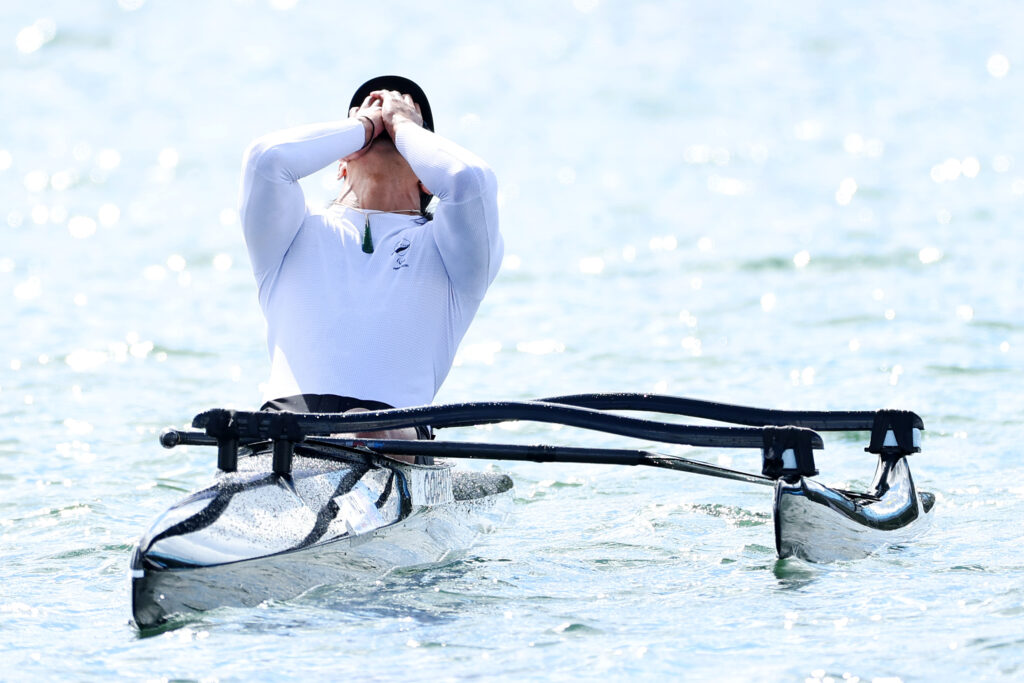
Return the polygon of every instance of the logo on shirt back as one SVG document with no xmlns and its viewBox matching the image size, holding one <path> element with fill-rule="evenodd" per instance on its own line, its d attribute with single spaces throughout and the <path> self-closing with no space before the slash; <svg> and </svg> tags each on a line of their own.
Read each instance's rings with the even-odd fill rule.
<svg viewBox="0 0 1024 683">
<path fill-rule="evenodd" d="M 411 242 L 407 239 L 404 238 L 399 241 L 394 250 L 392 256 L 392 264 L 394 271 L 404 267 L 408 267 L 407 257 Z"/>
</svg>

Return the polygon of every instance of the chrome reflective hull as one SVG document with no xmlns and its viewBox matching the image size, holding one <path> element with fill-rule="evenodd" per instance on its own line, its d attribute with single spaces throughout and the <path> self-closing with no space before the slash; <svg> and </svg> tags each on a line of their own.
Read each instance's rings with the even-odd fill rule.
<svg viewBox="0 0 1024 683">
<path fill-rule="evenodd" d="M 875 488 L 883 493 L 876 499 L 850 495 L 827 487 L 811 479 L 803 478 L 792 484 L 779 479 L 775 488 L 774 520 L 777 553 L 780 558 L 798 557 L 811 562 L 823 563 L 863 558 L 881 549 L 905 543 L 924 531 L 929 525 L 934 502 L 933 494 L 917 491 L 905 457 L 889 463 L 880 460 L 875 479 Z"/>
<path fill-rule="evenodd" d="M 226 606 L 255 606 L 269 599 L 288 600 L 316 586 L 340 583 L 351 578 L 383 575 L 394 569 L 432 565 L 454 559 L 471 546 L 477 536 L 505 518 L 513 484 L 506 475 L 453 471 L 452 465 L 418 466 L 358 454 L 343 461 L 316 456 L 315 450 L 297 449 L 292 476 L 285 480 L 270 473 L 270 456 L 265 453 L 239 458 L 238 472 L 218 474 L 214 485 L 193 494 L 164 512 L 137 544 L 131 562 L 133 620 L 141 629 L 156 626 L 174 616 Z"/>
</svg>

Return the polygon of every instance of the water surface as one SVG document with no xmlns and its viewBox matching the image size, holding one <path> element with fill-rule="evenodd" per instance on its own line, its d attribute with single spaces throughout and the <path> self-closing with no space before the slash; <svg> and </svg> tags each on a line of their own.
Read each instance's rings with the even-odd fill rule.
<svg viewBox="0 0 1024 683">
<path fill-rule="evenodd" d="M 1022 10 L 1016 3 L 872 3 L 851 7 L 814 3 L 617 3 L 605 1 L 367 5 L 308 0 L 189 2 L 18 3 L 0 18 L 0 552 L 1 678 L 263 679 L 290 676 L 430 679 L 493 676 L 524 678 L 931 679 L 1012 677 L 1024 668 L 1021 432 L 1022 306 Z M 430 93 L 438 130 L 482 155 L 499 174 L 507 260 L 465 341 L 439 401 L 514 399 L 588 391 L 651 391 L 780 408 L 837 409 L 910 408 L 926 420 L 925 450 L 911 461 L 920 486 L 938 495 L 935 526 L 920 542 L 857 562 L 823 566 L 775 559 L 766 490 L 672 473 L 609 467 L 509 464 L 518 492 L 513 516 L 458 563 L 357 585 L 324 587 L 290 603 L 221 611 L 144 639 L 129 623 L 127 565 L 132 544 L 158 512 L 212 476 L 212 451 L 158 448 L 158 430 L 212 406 L 255 407 L 268 369 L 260 314 L 235 211 L 240 154 L 251 138 L 282 126 L 343 116 L 350 91 L 370 75 L 409 74 Z M 874 466 L 857 436 L 829 438 L 819 462 L 826 483 L 866 486 Z M 449 433 L 449 438 L 619 446 L 626 441 L 548 425 Z M 757 454 L 690 450 L 692 456 L 756 470 Z M 329 202 L 337 188 L 328 171 L 305 182 L 312 202 Z"/>
</svg>

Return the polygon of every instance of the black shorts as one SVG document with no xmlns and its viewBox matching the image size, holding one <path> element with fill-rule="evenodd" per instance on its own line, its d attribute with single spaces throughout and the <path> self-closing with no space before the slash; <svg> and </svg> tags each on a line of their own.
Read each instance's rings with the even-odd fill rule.
<svg viewBox="0 0 1024 683">
<path fill-rule="evenodd" d="M 354 408 L 363 408 L 371 411 L 393 409 L 394 407 L 384 402 L 340 396 L 331 394 L 302 394 L 270 400 L 261 406 L 260 410 L 272 412 L 323 413 L 343 413 Z M 434 439 L 430 426 L 415 426 L 418 440 L 429 440 Z M 433 465 L 433 457 L 427 456 L 416 456 L 415 464 Z"/>
</svg>

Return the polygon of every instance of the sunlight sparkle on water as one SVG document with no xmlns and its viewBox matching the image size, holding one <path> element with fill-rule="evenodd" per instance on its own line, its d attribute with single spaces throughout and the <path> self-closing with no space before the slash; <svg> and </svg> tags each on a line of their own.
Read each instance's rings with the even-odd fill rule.
<svg viewBox="0 0 1024 683">
<path fill-rule="evenodd" d="M 15 297 L 20 300 L 25 301 L 31 300 L 40 297 L 42 290 L 42 280 L 37 276 L 33 276 L 16 285 L 13 292 Z"/>
<path fill-rule="evenodd" d="M 516 346 L 516 350 L 522 353 L 526 353 L 536 355 L 544 355 L 552 353 L 560 353 L 565 351 L 565 346 L 562 342 L 552 339 L 543 339 L 539 340 L 518 342 Z"/>
<path fill-rule="evenodd" d="M 465 345 L 459 348 L 453 365 L 460 366 L 465 363 L 474 364 L 493 365 L 495 360 L 495 355 L 502 350 L 502 344 L 497 341 L 491 341 Z"/>
<path fill-rule="evenodd" d="M 80 349 L 70 353 L 65 359 L 65 363 L 75 372 L 83 372 L 95 369 L 104 364 L 108 360 L 108 356 L 105 352 L 86 349 Z"/>
<path fill-rule="evenodd" d="M 939 248 L 932 246 L 921 248 L 918 255 L 920 261 L 924 264 L 929 264 L 937 262 L 942 259 L 943 253 Z"/>
<path fill-rule="evenodd" d="M 168 147 L 160 151 L 158 158 L 158 163 L 160 167 L 167 169 L 175 168 L 178 164 L 180 159 L 179 154 L 176 149 Z"/>
<path fill-rule="evenodd" d="M 844 138 L 843 145 L 845 151 L 852 156 L 859 157 L 866 156 L 872 158 L 878 158 L 883 154 L 885 146 L 881 140 L 872 138 L 868 139 L 858 133 L 851 133 Z"/>
<path fill-rule="evenodd" d="M 116 150 L 107 148 L 100 151 L 96 158 L 98 167 L 103 170 L 112 170 L 118 167 L 121 162 L 121 154 Z"/>
<path fill-rule="evenodd" d="M 663 237 L 659 236 L 653 237 L 649 240 L 649 247 L 651 251 L 671 251 L 676 249 L 678 245 L 677 238 L 671 234 Z"/>
<path fill-rule="evenodd" d="M 236 210 L 232 208 L 225 208 L 220 211 L 219 216 L 219 221 L 222 226 L 232 226 L 238 221 L 238 214 Z"/>
<path fill-rule="evenodd" d="M 22 28 L 18 33 L 15 39 L 15 44 L 19 52 L 27 54 L 37 51 L 44 45 L 49 42 L 55 37 L 56 31 L 56 24 L 51 18 L 43 18 L 36 21 L 29 26 Z"/>
<path fill-rule="evenodd" d="M 814 120 L 804 120 L 794 126 L 794 135 L 798 140 L 809 141 L 818 139 L 822 136 L 823 126 L 821 122 Z"/>
<path fill-rule="evenodd" d="M 1010 68 L 1010 63 L 1007 57 L 1001 54 L 993 54 L 987 59 L 986 67 L 989 74 L 993 77 L 999 79 L 1003 78 L 1007 75 Z"/>
<path fill-rule="evenodd" d="M 120 218 L 120 210 L 117 205 L 108 202 L 102 205 L 98 211 L 98 216 L 100 223 L 106 227 L 110 227 L 117 224 Z"/>
<path fill-rule="evenodd" d="M 708 180 L 708 188 L 713 192 L 728 196 L 736 196 L 742 194 L 746 191 L 746 184 L 741 180 L 734 178 L 711 175 Z"/>
<path fill-rule="evenodd" d="M 835 201 L 841 206 L 845 206 L 850 203 L 858 188 L 856 181 L 851 177 L 847 177 L 842 180 L 835 194 Z"/>
<path fill-rule="evenodd" d="M 595 275 L 599 274 L 604 270 L 605 264 L 604 259 L 600 257 L 585 257 L 579 260 L 579 269 L 582 273 Z"/>
<path fill-rule="evenodd" d="M 59 192 L 67 190 L 70 186 L 76 182 L 78 178 L 77 172 L 70 170 L 65 170 L 54 173 L 50 182 L 53 189 Z"/>
<path fill-rule="evenodd" d="M 802 268 L 806 267 L 809 263 L 811 259 L 810 253 L 806 250 L 803 250 L 794 255 L 793 260 L 794 265 L 798 268 Z"/>
<path fill-rule="evenodd" d="M 961 169 L 964 176 L 970 178 L 974 178 L 977 176 L 981 169 L 980 161 L 975 157 L 967 157 L 961 161 Z"/>
<path fill-rule="evenodd" d="M 39 170 L 34 170 L 25 175 L 24 180 L 24 186 L 29 192 L 38 193 L 46 189 L 49 184 L 49 176 L 45 171 Z"/>
<path fill-rule="evenodd" d="M 155 282 L 165 279 L 166 275 L 166 269 L 160 265 L 149 265 L 143 271 L 143 277 L 147 280 Z"/>
<path fill-rule="evenodd" d="M 90 218 L 83 216 L 75 216 L 68 221 L 68 229 L 71 236 L 77 239 L 85 239 L 95 234 L 97 226 L 96 221 Z"/>
</svg>

